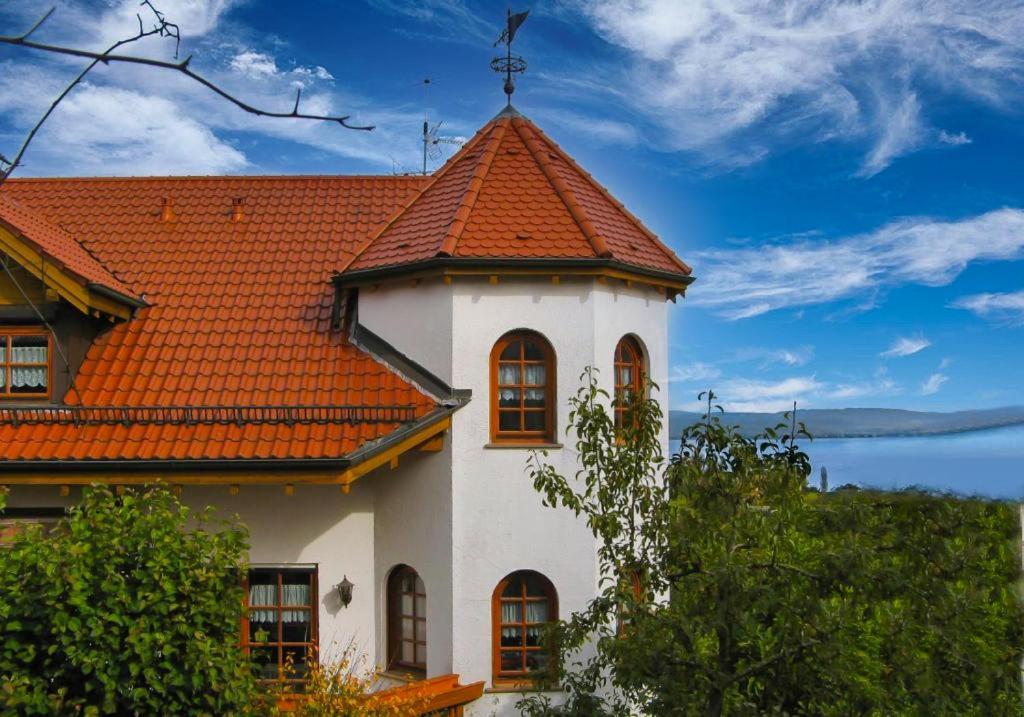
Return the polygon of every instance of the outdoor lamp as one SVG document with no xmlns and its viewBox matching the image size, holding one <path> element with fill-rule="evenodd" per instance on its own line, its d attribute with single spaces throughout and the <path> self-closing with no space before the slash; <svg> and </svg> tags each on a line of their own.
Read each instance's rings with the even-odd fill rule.
<svg viewBox="0 0 1024 717">
<path fill-rule="evenodd" d="M 347 575 L 345 575 L 340 583 L 336 586 L 342 605 L 347 608 L 352 599 L 354 584 L 347 579 Z"/>
</svg>

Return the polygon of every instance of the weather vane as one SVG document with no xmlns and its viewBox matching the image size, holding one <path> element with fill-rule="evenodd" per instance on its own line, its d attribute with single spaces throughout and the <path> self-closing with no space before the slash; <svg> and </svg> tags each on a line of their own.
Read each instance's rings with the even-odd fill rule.
<svg viewBox="0 0 1024 717">
<path fill-rule="evenodd" d="M 526 71 L 526 61 L 521 57 L 512 55 L 511 46 L 516 33 L 519 28 L 527 18 L 529 11 L 513 14 L 509 8 L 507 18 L 507 26 L 495 42 L 495 47 L 502 43 L 506 44 L 506 56 L 495 57 L 491 62 L 491 68 L 496 72 L 505 74 L 504 91 L 508 99 L 508 104 L 511 105 L 511 96 L 516 88 L 512 77 L 513 73 L 518 74 Z"/>
</svg>

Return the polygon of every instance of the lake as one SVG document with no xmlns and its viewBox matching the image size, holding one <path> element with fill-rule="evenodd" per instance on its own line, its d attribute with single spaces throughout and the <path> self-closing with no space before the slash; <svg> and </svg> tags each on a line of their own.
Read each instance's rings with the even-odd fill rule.
<svg viewBox="0 0 1024 717">
<path fill-rule="evenodd" d="M 811 458 L 813 467 L 811 483 L 817 486 L 821 467 L 827 466 L 830 488 L 849 483 L 881 489 L 897 489 L 916 485 L 931 489 L 996 498 L 1024 499 L 1024 425 L 1004 428 L 935 436 L 905 437 L 817 439 L 802 446 Z"/>
</svg>

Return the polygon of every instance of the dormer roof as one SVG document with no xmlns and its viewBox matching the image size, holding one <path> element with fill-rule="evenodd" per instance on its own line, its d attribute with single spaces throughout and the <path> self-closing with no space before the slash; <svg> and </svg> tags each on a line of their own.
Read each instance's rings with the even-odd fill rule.
<svg viewBox="0 0 1024 717">
<path fill-rule="evenodd" d="M 529 119 L 509 107 L 484 126 L 458 153 L 451 158 L 409 202 L 366 242 L 343 268 L 342 277 L 412 265 L 437 258 L 476 260 L 606 260 L 629 267 L 687 279 L 692 271 L 645 226 Z"/>
<path fill-rule="evenodd" d="M 0 251 L 6 254 L 83 312 L 95 311 L 127 318 L 133 309 L 145 306 L 143 298 L 102 263 L 77 239 L 65 230 L 4 192 L 0 192 Z M 111 301 L 121 309 L 113 307 Z"/>
</svg>

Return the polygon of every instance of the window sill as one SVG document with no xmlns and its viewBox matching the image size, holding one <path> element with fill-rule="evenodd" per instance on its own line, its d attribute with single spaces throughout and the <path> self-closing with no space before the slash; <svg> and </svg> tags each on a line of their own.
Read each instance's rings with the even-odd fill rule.
<svg viewBox="0 0 1024 717">
<path fill-rule="evenodd" d="M 498 682 L 489 687 L 485 688 L 484 692 L 497 694 L 506 693 L 559 693 L 563 691 L 561 687 L 543 688 L 533 683 L 527 682 Z"/>
<path fill-rule="evenodd" d="M 492 442 L 484 445 L 484 448 L 490 450 L 556 450 L 564 448 L 562 443 L 532 442 L 517 443 L 513 442 L 500 442 L 496 443 Z"/>
<path fill-rule="evenodd" d="M 408 670 L 400 670 L 392 668 L 385 670 L 379 670 L 376 672 L 377 676 L 409 684 L 427 679 L 425 671 Z"/>
</svg>

